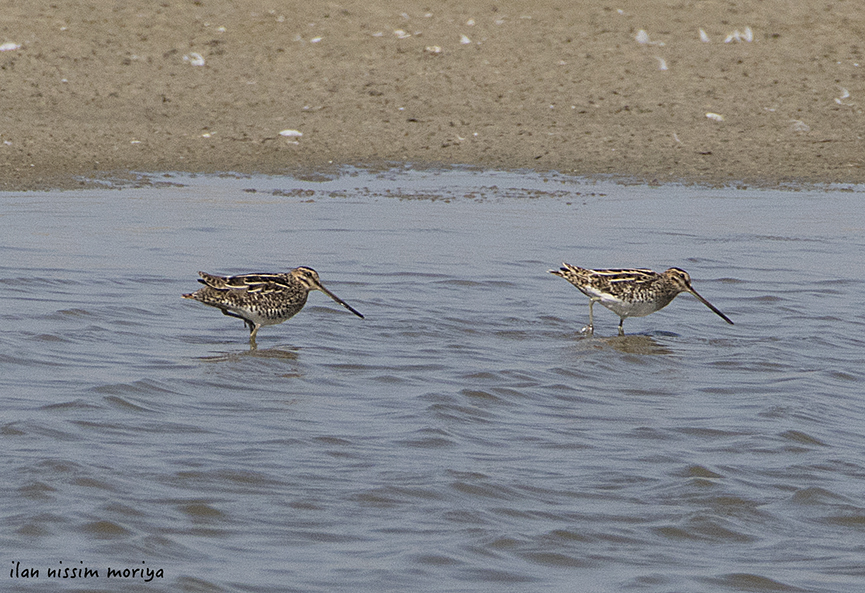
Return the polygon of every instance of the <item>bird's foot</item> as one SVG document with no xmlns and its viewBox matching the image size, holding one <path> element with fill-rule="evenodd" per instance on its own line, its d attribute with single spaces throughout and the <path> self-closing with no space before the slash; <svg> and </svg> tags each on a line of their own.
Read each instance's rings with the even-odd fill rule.
<svg viewBox="0 0 865 593">
<path fill-rule="evenodd" d="M 594 330 L 593 325 L 587 325 L 580 330 L 580 334 L 581 332 L 587 336 L 593 336 L 593 334 Z"/>
</svg>

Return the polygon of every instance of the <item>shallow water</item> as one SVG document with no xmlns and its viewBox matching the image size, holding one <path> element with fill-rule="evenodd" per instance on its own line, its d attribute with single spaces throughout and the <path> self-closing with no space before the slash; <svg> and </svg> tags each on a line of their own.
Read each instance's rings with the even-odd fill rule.
<svg viewBox="0 0 865 593">
<path fill-rule="evenodd" d="M 861 591 L 865 580 L 865 472 L 863 188 L 791 191 L 628 186 L 551 176 L 457 170 L 371 173 L 351 170 L 339 177 L 317 179 L 165 176 L 154 188 L 0 195 L 0 284 L 5 295 L 0 338 L 3 552 L 2 590 L 31 591 L 51 580 L 52 590 L 195 591 Z M 197 287 L 196 272 L 281 271 L 301 264 L 315 267 L 328 287 L 367 317 L 361 320 L 318 292 L 296 318 L 260 331 L 257 351 L 250 351 L 243 322 L 179 297 Z M 737 323 L 730 327 L 688 294 L 649 317 L 625 320 L 625 337 L 616 336 L 617 316 L 596 306 L 594 338 L 579 334 L 588 317 L 588 300 L 566 282 L 545 272 L 564 261 L 590 267 L 683 267 L 698 291 Z M 48 576 L 48 568 L 87 567 L 100 573 L 73 580 Z M 107 576 L 107 567 L 162 570 L 153 578 Z"/>
</svg>

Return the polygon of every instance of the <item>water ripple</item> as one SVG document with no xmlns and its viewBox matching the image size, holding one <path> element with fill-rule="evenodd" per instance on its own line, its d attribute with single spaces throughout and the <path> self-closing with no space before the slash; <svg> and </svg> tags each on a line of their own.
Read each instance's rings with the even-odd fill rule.
<svg viewBox="0 0 865 593">
<path fill-rule="evenodd" d="M 8 296 L 0 344 L 4 413 L 0 429 L 7 462 L 2 477 L 3 545 L 17 560 L 44 568 L 80 561 L 165 568 L 167 578 L 147 590 L 363 591 L 528 589 L 612 591 L 859 591 L 863 526 L 863 345 L 861 238 L 844 230 L 861 194 L 631 186 L 496 172 L 401 171 L 318 178 L 173 178 L 176 184 L 120 192 L 6 196 L 0 281 Z M 317 292 L 290 322 L 263 329 L 252 351 L 244 324 L 179 297 L 195 286 L 195 271 L 277 270 L 313 264 L 329 287 L 366 314 L 359 321 Z M 545 273 L 562 260 L 589 266 L 686 266 L 697 290 L 736 321 L 729 327 L 687 294 L 651 316 L 626 320 L 626 336 L 617 336 L 618 317 L 596 306 L 594 337 L 584 336 L 589 301 L 577 290 Z M 36 238 L 30 231 L 47 221 L 51 227 Z"/>
</svg>

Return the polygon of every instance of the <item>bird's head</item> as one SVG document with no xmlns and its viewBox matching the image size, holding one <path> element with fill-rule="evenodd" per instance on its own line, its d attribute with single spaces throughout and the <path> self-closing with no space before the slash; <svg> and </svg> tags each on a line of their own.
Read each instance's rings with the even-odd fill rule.
<svg viewBox="0 0 865 593">
<path fill-rule="evenodd" d="M 673 286 L 677 287 L 679 292 L 688 292 L 693 293 L 693 289 L 691 285 L 691 279 L 689 274 L 682 269 L 673 267 L 665 271 L 664 274 L 673 285 Z"/>
<path fill-rule="evenodd" d="M 323 286 L 316 271 L 308 267 L 301 266 L 290 271 L 292 276 L 306 287 L 308 291 L 315 290 L 321 291 L 359 317 L 363 319 L 363 315 L 342 300 L 329 290 Z"/>
<path fill-rule="evenodd" d="M 302 266 L 291 270 L 290 274 L 297 280 L 307 288 L 307 290 L 323 290 L 318 274 L 313 268 Z"/>
</svg>

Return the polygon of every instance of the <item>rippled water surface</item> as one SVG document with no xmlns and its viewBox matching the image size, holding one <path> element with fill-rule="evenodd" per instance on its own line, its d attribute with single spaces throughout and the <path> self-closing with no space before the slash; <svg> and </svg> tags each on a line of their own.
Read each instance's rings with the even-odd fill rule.
<svg viewBox="0 0 865 593">
<path fill-rule="evenodd" d="M 153 188 L 0 195 L 0 284 L 3 294 L 0 355 L 2 475 L 0 589 L 105 591 L 778 591 L 859 592 L 865 587 L 865 257 L 863 188 L 794 191 L 631 186 L 511 173 L 452 171 L 348 172 L 337 178 L 160 177 Z M 316 268 L 326 286 L 367 316 L 362 321 L 317 291 L 295 319 L 260 331 L 257 350 L 251 352 L 242 322 L 179 296 L 197 288 L 196 273 L 282 271 L 302 264 Z M 680 267 L 690 271 L 695 289 L 736 322 L 730 326 L 687 294 L 659 313 L 625 322 L 626 336 L 616 336 L 617 316 L 596 306 L 594 338 L 579 333 L 588 318 L 588 300 L 567 282 L 546 273 L 563 261 L 589 267 Z M 78 567 L 99 571 L 75 580 L 49 576 L 49 570 Z M 130 570 L 128 577 L 107 575 L 108 568 Z"/>
</svg>

